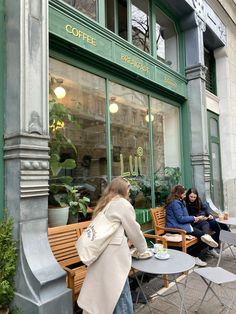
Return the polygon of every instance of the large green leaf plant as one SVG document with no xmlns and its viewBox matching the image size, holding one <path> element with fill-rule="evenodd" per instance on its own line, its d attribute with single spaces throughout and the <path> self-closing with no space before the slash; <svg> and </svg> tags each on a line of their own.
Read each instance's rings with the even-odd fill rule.
<svg viewBox="0 0 236 314">
<path fill-rule="evenodd" d="M 52 87 L 55 82 L 55 78 L 50 77 L 49 92 L 50 97 L 49 104 L 49 120 L 50 138 L 49 142 L 50 152 L 50 187 L 49 204 L 54 205 L 59 205 L 63 207 L 68 206 L 70 211 L 75 212 L 80 209 L 85 217 L 87 213 L 86 208 L 90 200 L 79 193 L 78 186 L 73 186 L 72 181 L 72 177 L 61 173 L 65 170 L 70 170 L 76 168 L 76 161 L 72 158 L 68 158 L 64 160 L 61 160 L 62 153 L 69 149 L 71 150 L 76 157 L 77 151 L 76 147 L 70 138 L 66 135 L 65 128 L 66 124 L 70 125 L 74 125 L 78 128 L 80 127 L 77 118 L 69 108 L 60 103 L 55 94 Z"/>
</svg>

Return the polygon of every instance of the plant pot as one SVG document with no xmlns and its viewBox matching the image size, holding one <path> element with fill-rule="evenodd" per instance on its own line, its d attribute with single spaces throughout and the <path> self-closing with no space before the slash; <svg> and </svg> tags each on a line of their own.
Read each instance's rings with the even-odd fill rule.
<svg viewBox="0 0 236 314">
<path fill-rule="evenodd" d="M 67 224 L 69 212 L 69 207 L 51 207 L 53 208 L 48 208 L 48 221 L 49 227 L 53 227 L 65 225 Z"/>
<path fill-rule="evenodd" d="M 9 308 L 8 307 L 0 309 L 0 314 L 8 314 L 9 312 Z"/>
<path fill-rule="evenodd" d="M 71 224 L 78 223 L 79 216 L 77 212 L 77 214 L 72 214 L 70 210 L 69 212 L 68 220 L 68 224 Z"/>
</svg>

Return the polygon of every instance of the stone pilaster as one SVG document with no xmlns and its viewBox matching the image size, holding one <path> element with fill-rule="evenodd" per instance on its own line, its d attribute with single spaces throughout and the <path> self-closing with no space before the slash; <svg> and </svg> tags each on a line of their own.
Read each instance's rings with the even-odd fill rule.
<svg viewBox="0 0 236 314">
<path fill-rule="evenodd" d="M 19 1 L 9 0 L 5 2 L 6 16 L 6 94 L 4 148 L 5 170 L 5 204 L 14 218 L 15 234 L 18 241 L 18 263 L 16 280 L 15 305 L 21 309 L 23 313 L 72 313 L 71 292 L 66 286 L 65 273 L 57 263 L 50 249 L 47 237 L 47 219 L 48 213 L 47 206 L 49 169 L 48 142 L 49 137 L 48 124 L 48 0 L 25 0 Z"/>
<path fill-rule="evenodd" d="M 191 158 L 193 173 L 193 184 L 199 191 L 200 195 L 204 200 L 210 193 L 210 163 L 209 159 L 208 136 L 207 114 L 205 90 L 205 76 L 207 69 L 204 65 L 204 52 L 203 33 L 206 28 L 206 26 L 200 15 L 196 11 L 184 19 L 182 22 L 182 28 L 185 32 L 186 62 L 186 77 L 188 81 L 188 98 L 190 130 L 189 131 L 191 143 Z"/>
</svg>

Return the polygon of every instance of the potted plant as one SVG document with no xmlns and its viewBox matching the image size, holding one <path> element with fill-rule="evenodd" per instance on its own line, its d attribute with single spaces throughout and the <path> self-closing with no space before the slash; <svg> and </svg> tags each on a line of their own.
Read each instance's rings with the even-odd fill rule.
<svg viewBox="0 0 236 314">
<path fill-rule="evenodd" d="M 69 185 L 72 184 L 72 177 L 65 174 L 66 171 L 76 168 L 76 162 L 74 158 L 62 158 L 62 154 L 67 150 L 72 150 L 74 157 L 78 154 L 75 146 L 71 140 L 66 134 L 65 129 L 65 124 L 74 124 L 79 127 L 75 116 L 71 111 L 71 110 L 59 102 L 52 88 L 52 87 L 56 78 L 50 77 L 49 92 L 50 97 L 49 104 L 49 121 L 50 139 L 49 141 L 50 153 L 49 166 L 50 164 L 49 199 L 49 210 L 48 214 L 49 220 L 49 226 L 52 227 L 67 224 L 69 212 L 69 206 L 62 206 L 54 196 L 65 193 L 64 186 L 65 184 Z"/>
<path fill-rule="evenodd" d="M 1 314 L 9 312 L 9 306 L 14 297 L 14 279 L 16 271 L 17 253 L 17 247 L 16 242 L 13 236 L 13 218 L 9 217 L 6 210 L 4 210 L 4 216 L 2 220 L 0 220 L 0 312 Z"/>
<path fill-rule="evenodd" d="M 179 184 L 182 175 L 179 167 L 166 167 L 163 169 L 159 169 L 155 174 L 154 180 L 156 199 L 156 203 L 159 204 L 164 203 L 165 200 L 174 185 Z"/>
<path fill-rule="evenodd" d="M 79 187 L 77 186 L 73 186 L 66 184 L 63 185 L 65 192 L 60 194 L 55 195 L 55 198 L 57 201 L 62 207 L 67 206 L 69 207 L 69 214 L 68 223 L 75 223 L 87 216 L 87 208 L 91 200 L 87 197 L 82 195 L 79 191 Z"/>
</svg>

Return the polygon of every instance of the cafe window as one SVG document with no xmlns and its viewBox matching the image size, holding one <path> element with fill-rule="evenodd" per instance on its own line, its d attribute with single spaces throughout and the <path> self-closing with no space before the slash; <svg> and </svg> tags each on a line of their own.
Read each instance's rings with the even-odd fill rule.
<svg viewBox="0 0 236 314">
<path fill-rule="evenodd" d="M 96 0 L 62 0 L 67 3 L 79 11 L 83 13 L 94 20 L 96 20 L 97 9 L 96 6 Z"/>
<path fill-rule="evenodd" d="M 165 14 L 157 7 L 156 10 L 156 46 L 155 44 L 156 50 L 156 54 L 158 59 L 166 64 L 172 68 L 172 69 L 177 70 L 178 68 L 178 53 L 177 38 L 177 34 L 174 22 Z"/>
<path fill-rule="evenodd" d="M 126 40 L 129 40 L 133 45 L 146 52 L 151 54 L 160 61 L 164 63 L 177 72 L 179 68 L 178 38 L 177 33 L 176 26 L 173 20 L 158 7 L 154 5 L 154 13 L 149 16 L 150 8 L 150 0 L 133 0 L 129 1 L 125 0 L 106 0 L 106 27 Z M 152 33 L 150 33 L 150 24 L 155 26 Z M 153 47 L 155 48 L 151 52 L 151 40 L 154 40 Z M 131 21 L 127 20 L 130 14 Z"/>
<path fill-rule="evenodd" d="M 147 95 L 112 82 L 110 84 L 110 120 L 112 161 L 111 161 L 113 177 L 120 175 L 122 175 L 128 178 L 131 184 L 130 195 L 131 202 L 135 208 L 149 208 L 151 204 L 150 165 L 149 136 L 149 129 L 147 113 L 148 103 L 148 99 Z"/>
<path fill-rule="evenodd" d="M 119 176 L 127 177 L 131 183 L 130 200 L 136 209 L 150 208 L 154 204 L 151 178 L 153 178 L 151 160 L 154 162 L 154 180 L 156 205 L 161 204 L 173 185 L 181 181 L 180 164 L 180 141 L 179 108 L 158 99 L 152 98 L 148 95 L 113 81 L 106 82 L 104 78 L 54 59 L 50 58 L 49 66 L 50 88 L 49 98 L 50 138 L 49 145 L 51 149 L 53 140 L 64 141 L 58 152 L 61 164 L 71 158 L 75 161 L 76 167 L 61 169 L 60 175 L 72 177 L 72 184 L 79 186 L 91 200 L 91 206 L 95 205 L 108 182 L 108 178 Z M 109 91 L 108 99 L 106 99 L 106 83 Z M 152 130 L 152 139 L 150 139 L 150 126 Z M 149 102 L 151 111 L 147 110 Z M 110 123 L 109 128 L 105 123 Z M 57 133 L 59 138 L 54 138 Z"/>
<path fill-rule="evenodd" d="M 216 73 L 215 60 L 213 51 L 209 51 L 208 49 L 204 48 L 204 58 L 205 66 L 207 67 L 206 76 L 206 89 L 210 92 L 216 95 Z"/>
<path fill-rule="evenodd" d="M 153 142 L 154 158 L 154 176 L 155 198 L 156 205 L 161 204 L 164 202 L 172 187 L 181 182 L 181 173 L 180 168 L 181 164 L 180 149 L 180 136 L 179 115 L 179 111 L 178 107 L 172 106 L 158 99 L 152 98 L 152 109 L 151 113 Z"/>
<path fill-rule="evenodd" d="M 65 91 L 55 99 L 57 104 L 62 104 L 69 113 L 69 119 L 62 120 L 55 126 L 61 128 L 62 132 L 61 136 L 65 135 L 70 142 L 61 149 L 60 154 L 61 162 L 68 158 L 73 158 L 76 163 L 76 167 L 63 175 L 68 175 L 72 176 L 74 185 L 78 185 L 82 190 L 86 190 L 94 206 L 101 194 L 107 179 L 107 155 L 105 113 L 105 80 L 100 77 L 51 58 L 50 59 L 49 67 L 51 80 L 50 91 L 50 99 L 55 96 L 56 88 L 59 87 Z M 61 113 L 50 111 L 50 115 L 55 119 Z"/>
<path fill-rule="evenodd" d="M 132 15 L 132 43 L 137 47 L 146 52 L 150 52 L 149 28 L 148 4 L 148 1 L 133 0 L 132 3 L 131 9 Z"/>
</svg>

